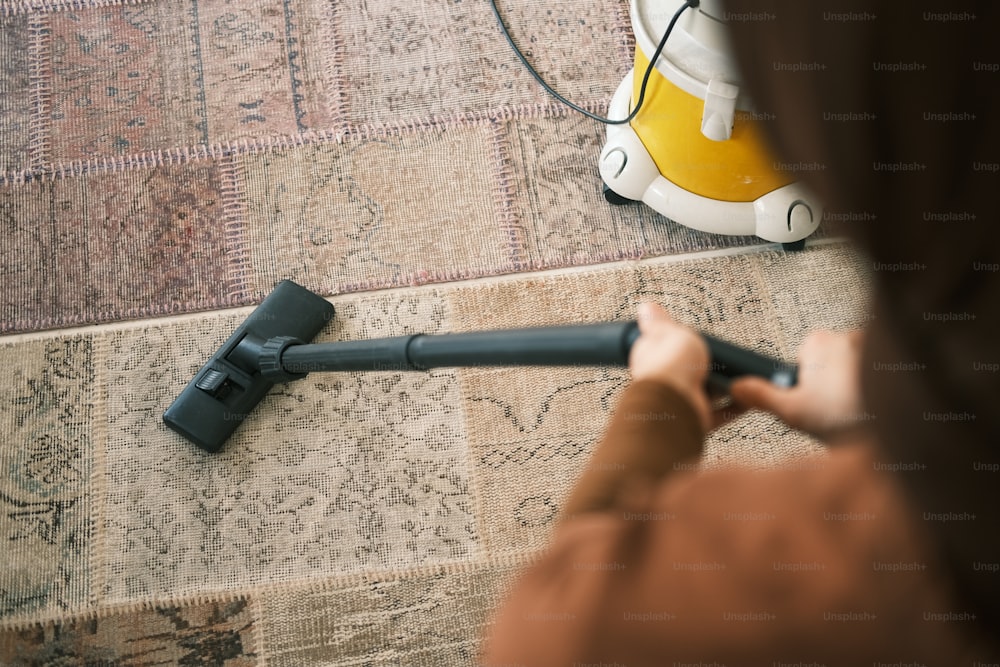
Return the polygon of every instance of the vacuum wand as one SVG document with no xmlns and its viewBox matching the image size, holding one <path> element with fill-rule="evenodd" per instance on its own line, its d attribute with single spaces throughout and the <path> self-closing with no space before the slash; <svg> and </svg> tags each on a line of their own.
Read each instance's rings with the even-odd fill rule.
<svg viewBox="0 0 1000 667">
<path fill-rule="evenodd" d="M 288 378 L 275 375 L 275 379 L 291 379 L 304 373 L 319 371 L 400 371 L 425 370 L 438 367 L 515 366 L 627 365 L 632 345 L 640 334 L 636 321 L 627 321 L 436 335 L 420 334 L 373 340 L 289 346 L 281 356 L 280 365 Z M 707 335 L 701 334 L 708 344 L 711 360 L 709 380 L 714 389 L 724 390 L 731 379 L 744 375 L 759 375 L 780 386 L 793 386 L 796 381 L 796 367 Z"/>
<path fill-rule="evenodd" d="M 640 334 L 635 321 L 433 335 L 418 334 L 369 340 L 308 344 L 334 315 L 333 306 L 317 295 L 290 281 L 283 281 L 272 292 L 202 367 L 162 417 L 166 425 L 206 451 L 216 452 L 276 383 L 294 380 L 316 371 L 417 371 L 440 367 L 495 366 L 524 366 L 627 365 L 631 348 Z M 709 387 L 724 392 L 732 378 L 744 375 L 758 375 L 784 387 L 797 383 L 797 367 L 705 335 L 711 356 Z"/>
<path fill-rule="evenodd" d="M 439 367 L 617 365 L 626 365 L 631 344 L 638 335 L 634 322 L 624 322 L 487 331 L 436 335 L 420 334 L 375 340 L 316 344 L 288 348 L 282 356 L 281 365 L 288 372 L 335 371 L 424 370 Z"/>
</svg>

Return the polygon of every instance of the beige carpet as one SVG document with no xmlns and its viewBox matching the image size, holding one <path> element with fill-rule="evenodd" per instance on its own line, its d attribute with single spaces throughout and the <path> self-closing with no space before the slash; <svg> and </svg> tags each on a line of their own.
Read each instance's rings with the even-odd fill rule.
<svg viewBox="0 0 1000 667">
<path fill-rule="evenodd" d="M 207 455 L 164 428 L 159 417 L 191 376 L 276 282 L 288 277 L 331 299 L 339 313 L 321 340 L 631 318 L 638 300 L 657 299 L 685 323 L 787 359 L 810 329 L 858 327 L 865 320 L 867 272 L 863 262 L 824 230 L 804 253 L 785 254 L 752 238 L 722 238 L 683 228 L 641 207 L 610 207 L 601 198 L 596 166 L 604 129 L 550 103 L 510 54 L 484 1 L 345 2 L 192 0 L 163 2 L 0 0 L 0 332 L 0 359 L 8 377 L 0 392 L 0 665 L 471 665 L 493 608 L 515 572 L 543 548 L 560 505 L 586 460 L 628 376 L 624 369 L 444 369 L 426 373 L 319 374 L 276 388 L 220 454 Z M 616 0 L 580 0 L 506 7 L 508 21 L 549 78 L 574 99 L 600 111 L 631 62 L 627 4 Z M 767 466 L 818 449 L 815 443 L 761 415 L 749 415 L 712 435 L 703 464 Z"/>
</svg>

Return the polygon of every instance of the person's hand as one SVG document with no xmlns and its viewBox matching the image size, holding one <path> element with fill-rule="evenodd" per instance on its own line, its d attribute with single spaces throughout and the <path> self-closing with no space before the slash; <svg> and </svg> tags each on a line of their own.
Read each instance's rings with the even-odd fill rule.
<svg viewBox="0 0 1000 667">
<path fill-rule="evenodd" d="M 638 306 L 638 323 L 640 334 L 630 350 L 629 365 L 633 380 L 653 380 L 671 387 L 687 398 L 694 408 L 705 430 L 709 430 L 713 425 L 709 400 L 705 388 L 710 358 L 708 347 L 703 338 L 693 330 L 674 321 L 661 306 L 645 301 Z"/>
<path fill-rule="evenodd" d="M 757 408 L 773 413 L 790 426 L 822 439 L 829 439 L 846 433 L 858 426 L 863 418 L 860 390 L 860 368 L 862 332 L 858 331 L 840 333 L 828 331 L 815 331 L 804 340 L 799 352 L 798 383 L 792 388 L 779 387 L 762 378 L 749 376 L 732 380 L 730 391 L 733 401 L 742 408 Z"/>
</svg>

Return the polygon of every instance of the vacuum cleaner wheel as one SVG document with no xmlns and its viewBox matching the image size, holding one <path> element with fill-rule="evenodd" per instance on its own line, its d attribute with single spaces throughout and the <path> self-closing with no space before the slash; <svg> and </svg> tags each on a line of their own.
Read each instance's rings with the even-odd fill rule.
<svg viewBox="0 0 1000 667">
<path fill-rule="evenodd" d="M 636 200 L 631 199 L 623 196 L 611 189 L 606 183 L 602 183 L 602 189 L 605 200 L 610 204 L 618 206 L 630 204 L 641 203 Z"/>
</svg>

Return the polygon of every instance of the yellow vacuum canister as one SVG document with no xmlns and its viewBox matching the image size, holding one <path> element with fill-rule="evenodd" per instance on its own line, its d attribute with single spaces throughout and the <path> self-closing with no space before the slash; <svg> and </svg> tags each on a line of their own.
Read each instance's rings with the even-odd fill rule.
<svg viewBox="0 0 1000 667">
<path fill-rule="evenodd" d="M 598 162 L 608 202 L 641 201 L 668 218 L 686 226 L 708 232 L 732 235 L 753 235 L 794 249 L 817 228 L 822 214 L 820 205 L 790 173 L 783 172 L 764 144 L 761 123 L 772 121 L 756 113 L 742 89 L 736 66 L 730 57 L 726 34 L 726 15 L 717 0 L 702 0 L 697 7 L 681 13 L 648 79 L 641 109 L 629 123 L 608 125 L 607 140 Z M 683 0 L 631 0 L 631 19 L 636 41 L 634 69 L 625 77 L 611 101 L 608 117 L 625 119 L 640 94 L 640 80 L 671 19 L 684 4 Z"/>
</svg>

